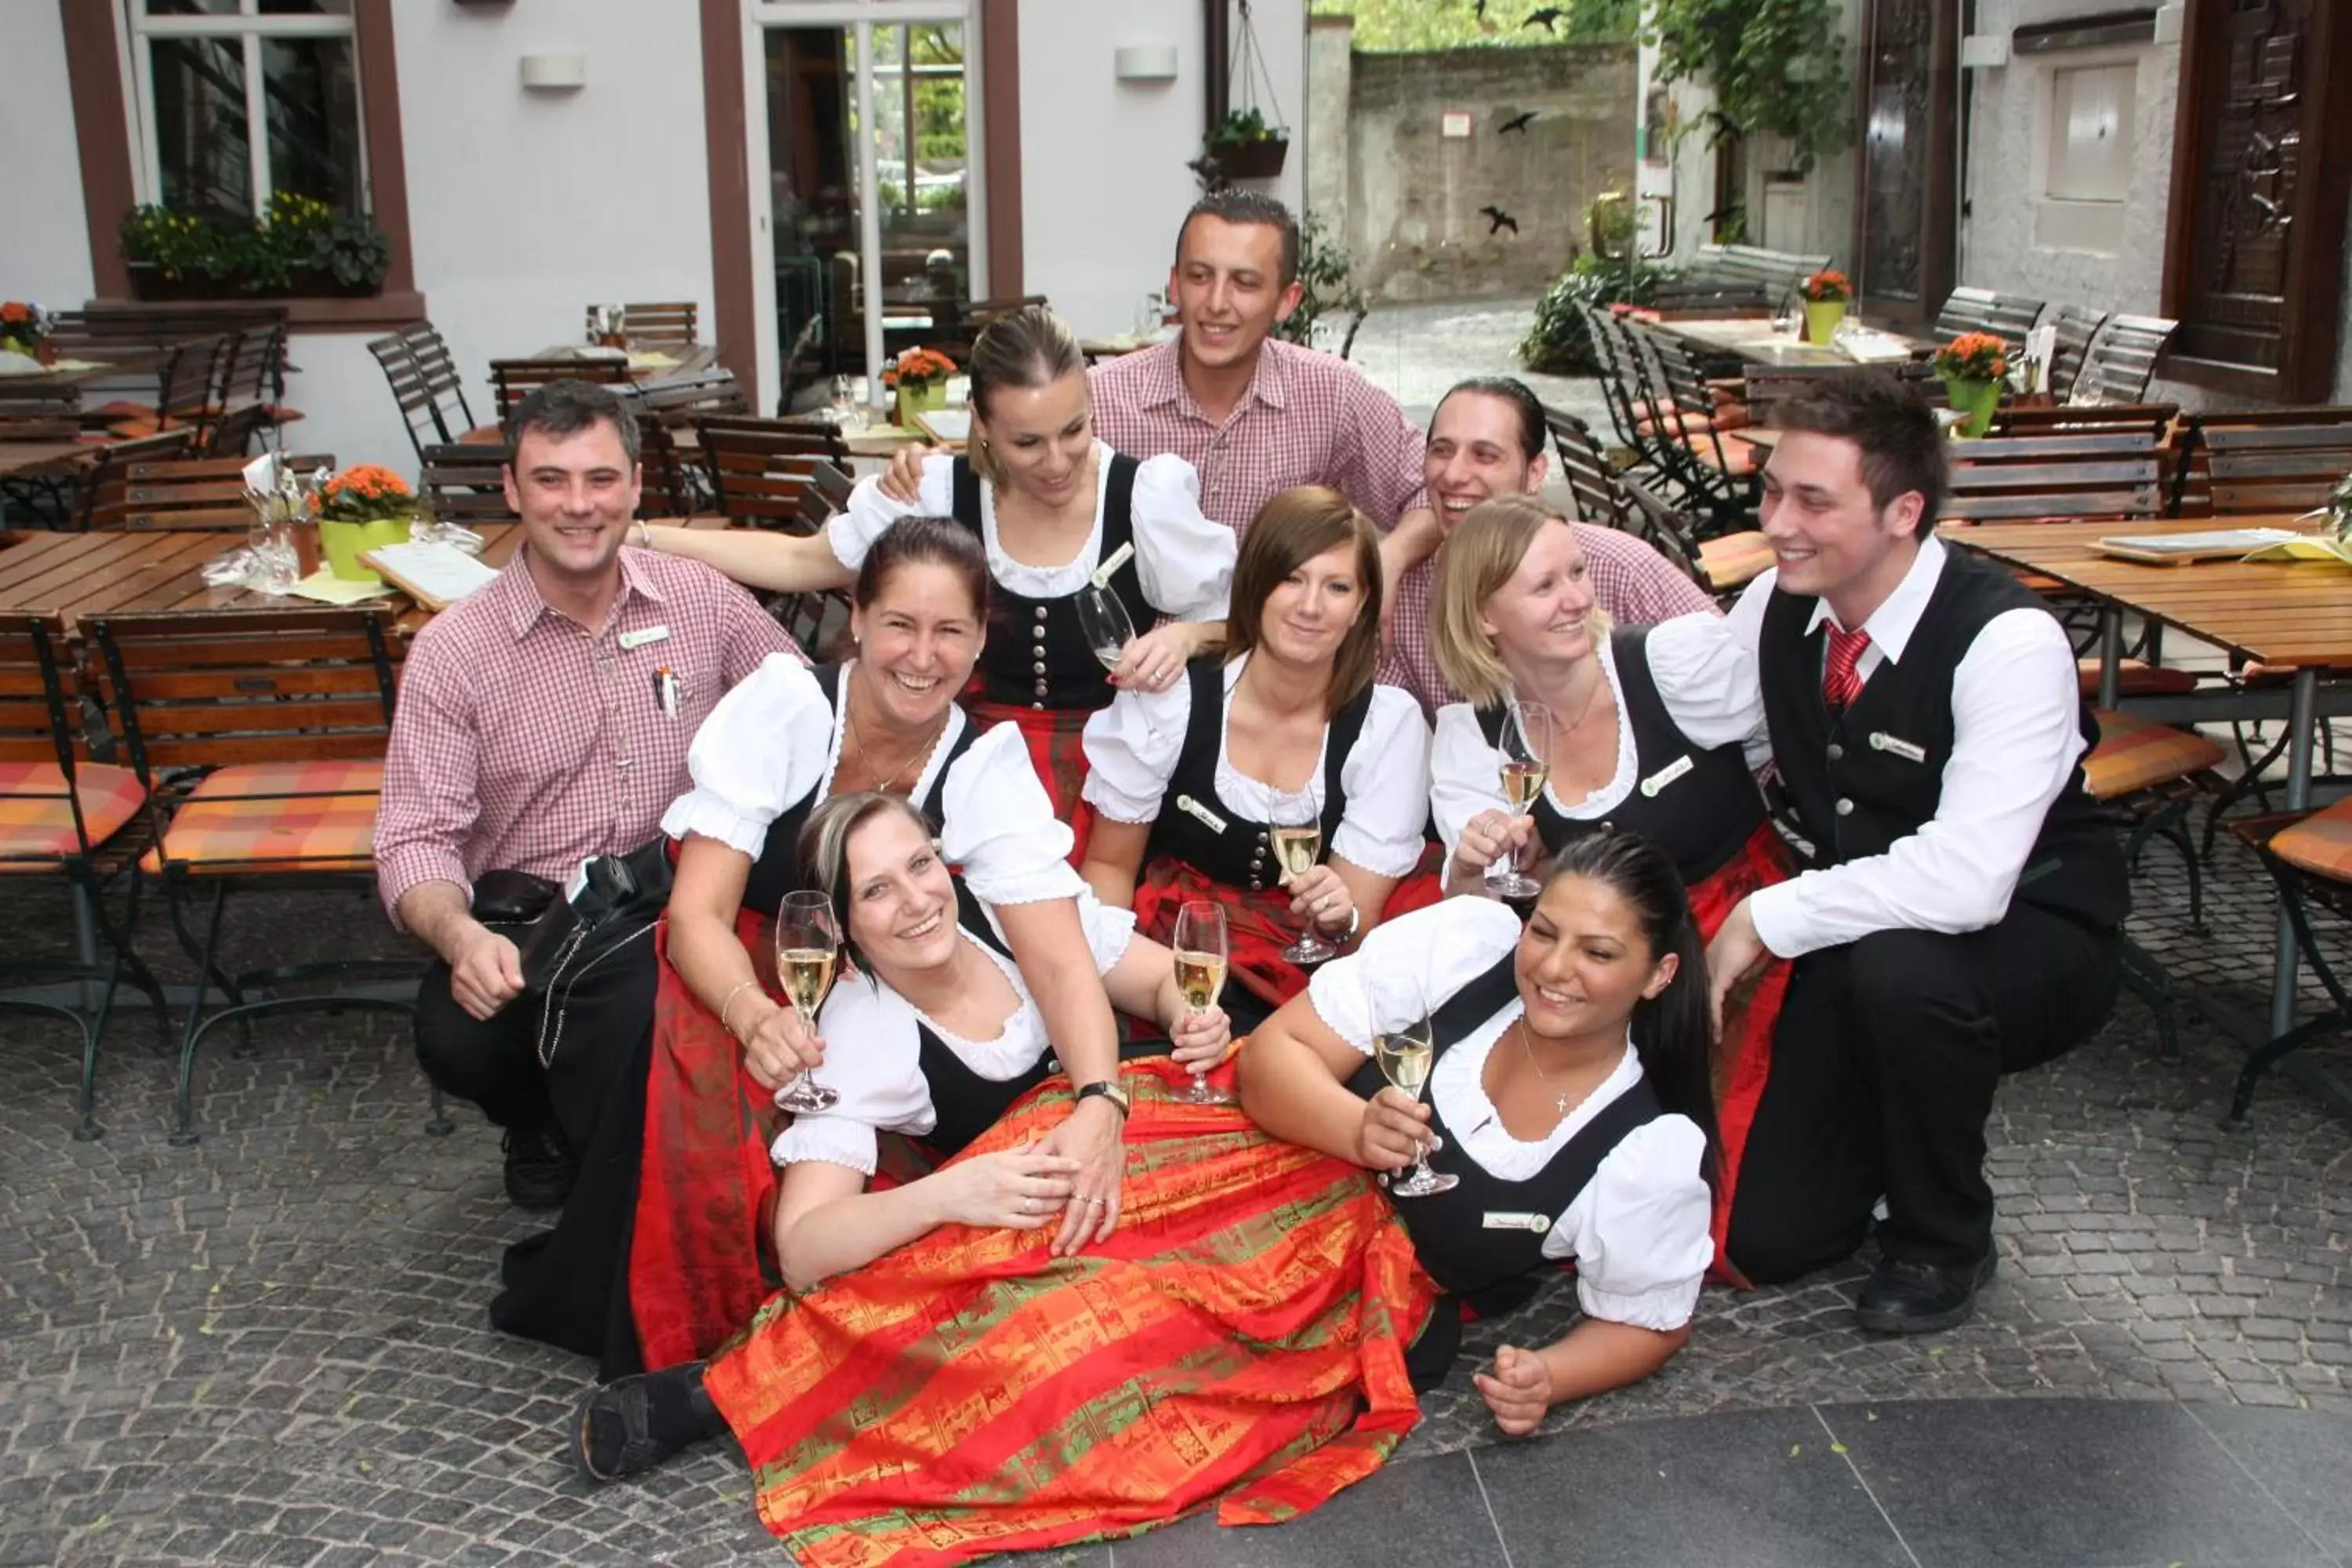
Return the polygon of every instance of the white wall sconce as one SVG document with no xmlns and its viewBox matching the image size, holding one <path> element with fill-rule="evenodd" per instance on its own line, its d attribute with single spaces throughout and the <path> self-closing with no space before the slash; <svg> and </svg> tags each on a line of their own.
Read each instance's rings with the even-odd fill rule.
<svg viewBox="0 0 2352 1568">
<path fill-rule="evenodd" d="M 1173 45 L 1151 44 L 1118 47 L 1114 52 L 1115 74 L 1118 80 L 1139 82 L 1162 82 L 1175 79 L 1178 75 L 1178 52 Z"/>
<path fill-rule="evenodd" d="M 520 58 L 520 79 L 524 89 L 536 91 L 570 91 L 583 88 L 587 81 L 585 56 L 577 54 L 547 53 L 525 55 Z"/>
</svg>

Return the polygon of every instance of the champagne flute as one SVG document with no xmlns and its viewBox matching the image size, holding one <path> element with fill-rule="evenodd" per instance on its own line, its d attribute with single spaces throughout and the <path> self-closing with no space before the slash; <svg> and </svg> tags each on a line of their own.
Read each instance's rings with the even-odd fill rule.
<svg viewBox="0 0 2352 1568">
<path fill-rule="evenodd" d="M 1272 821 L 1269 835 L 1278 866 L 1293 880 L 1303 876 L 1318 863 L 1323 848 L 1320 821 L 1311 792 L 1277 799 L 1274 815 L 1297 818 L 1290 822 Z M 1298 941 L 1283 950 L 1279 956 L 1295 964 L 1319 963 L 1335 955 L 1336 950 L 1318 938 L 1311 920 L 1305 924 Z"/>
<path fill-rule="evenodd" d="M 1433 1025 L 1426 1006 L 1416 1003 L 1414 1016 L 1396 1026 L 1375 1031 L 1373 1058 L 1389 1082 L 1417 1102 L 1422 1099 L 1432 1069 L 1434 1056 Z M 1388 1189 L 1392 1196 L 1412 1197 L 1443 1193 L 1459 1184 L 1458 1175 L 1433 1171 L 1428 1164 L 1428 1146 L 1424 1143 L 1410 1173 L 1389 1182 Z"/>
<path fill-rule="evenodd" d="M 1502 791 L 1516 817 L 1528 815 L 1547 784 L 1553 742 L 1552 716 L 1544 704 L 1514 700 L 1508 702 L 1497 739 Z M 1496 896 L 1507 900 L 1534 899 L 1541 894 L 1541 884 L 1518 872 L 1508 854 L 1496 862 L 1502 874 L 1490 868 L 1486 886 Z"/>
<path fill-rule="evenodd" d="M 1075 595 L 1076 612 L 1083 635 L 1093 652 L 1107 672 L 1115 669 L 1136 634 L 1121 601 L 1110 590 L 1089 584 Z"/>
<path fill-rule="evenodd" d="M 1195 900 L 1181 904 L 1175 922 L 1172 943 L 1175 980 L 1189 1009 L 1197 1014 L 1216 1004 L 1225 980 L 1230 958 L 1225 909 L 1212 901 Z M 1236 1102 L 1229 1092 L 1206 1081 L 1207 1065 L 1192 1067 L 1193 1083 L 1189 1089 L 1170 1097 L 1180 1102 L 1199 1105 L 1229 1105 Z"/>
<path fill-rule="evenodd" d="M 778 973 L 790 1001 L 808 1028 L 814 1033 L 817 1013 L 834 980 L 841 939 L 828 899 L 820 891 L 796 891 L 784 896 L 775 929 Z M 837 1091 L 815 1082 L 805 1071 L 777 1095 L 777 1106 L 798 1112 L 819 1112 L 829 1109 L 839 1100 Z"/>
</svg>

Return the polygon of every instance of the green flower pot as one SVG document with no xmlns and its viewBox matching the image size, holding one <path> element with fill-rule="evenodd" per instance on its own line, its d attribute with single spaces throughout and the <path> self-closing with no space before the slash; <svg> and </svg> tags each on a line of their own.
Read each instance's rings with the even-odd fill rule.
<svg viewBox="0 0 2352 1568">
<path fill-rule="evenodd" d="M 1826 345 L 1832 342 L 1834 332 L 1847 313 L 1847 300 L 1808 300 L 1804 303 L 1805 340 L 1811 343 Z"/>
<path fill-rule="evenodd" d="M 382 581 L 379 575 L 359 559 L 365 552 L 392 544 L 409 542 L 411 521 L 404 518 L 364 522 L 322 519 L 318 525 L 321 547 L 331 576 L 341 580 L 375 583 Z"/>
<path fill-rule="evenodd" d="M 901 383 L 896 389 L 898 425 L 908 429 L 916 428 L 914 416 L 921 412 L 945 409 L 948 405 L 948 384 L 943 376 L 916 388 Z"/>
<path fill-rule="evenodd" d="M 1956 438 L 1974 439 L 1982 437 L 1987 432 L 1999 403 L 2001 384 L 1999 381 L 1945 376 L 1943 380 L 1948 389 L 1951 407 L 1969 416 L 1956 426 L 1952 433 Z"/>
</svg>

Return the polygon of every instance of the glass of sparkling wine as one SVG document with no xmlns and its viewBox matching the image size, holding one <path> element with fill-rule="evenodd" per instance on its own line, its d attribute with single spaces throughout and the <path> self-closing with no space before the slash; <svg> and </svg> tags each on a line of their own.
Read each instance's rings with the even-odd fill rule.
<svg viewBox="0 0 2352 1568">
<path fill-rule="evenodd" d="M 1116 668 L 1126 648 L 1136 634 L 1123 605 L 1116 595 L 1106 589 L 1089 584 L 1076 595 L 1076 606 L 1081 629 L 1090 648 L 1108 672 Z"/>
<path fill-rule="evenodd" d="M 1226 912 L 1222 906 L 1205 900 L 1182 903 L 1174 926 L 1172 944 L 1174 971 L 1178 987 L 1189 1009 L 1199 1013 L 1216 1004 L 1227 974 L 1229 956 Z M 1207 1064 L 1192 1067 L 1193 1083 L 1190 1088 L 1171 1097 L 1179 1102 L 1199 1105 L 1229 1105 L 1236 1102 L 1228 1091 L 1206 1081 Z"/>
<path fill-rule="evenodd" d="M 1374 1037 L 1374 1058 L 1388 1082 L 1418 1102 L 1423 1094 L 1433 1061 L 1433 1025 L 1425 1007 L 1419 1007 L 1414 1016 L 1393 1027 L 1377 1031 Z M 1428 1150 L 1425 1143 L 1410 1173 L 1390 1182 L 1388 1189 L 1393 1196 L 1412 1197 L 1439 1194 L 1458 1185 L 1457 1175 L 1432 1171 L 1428 1163 Z"/>
<path fill-rule="evenodd" d="M 1497 741 L 1501 789 L 1515 816 L 1527 816 L 1547 784 L 1553 742 L 1551 712 L 1540 703 L 1514 700 L 1508 702 Z M 1523 900 L 1540 896 L 1542 885 L 1519 872 L 1507 855 L 1489 868 L 1486 889 L 1499 898 Z"/>
<path fill-rule="evenodd" d="M 1282 871 L 1292 880 L 1303 876 L 1318 863 L 1323 849 L 1321 829 L 1311 795 L 1294 796 L 1293 806 L 1306 820 L 1289 824 L 1275 823 L 1270 827 L 1270 841 Z M 1295 964 L 1319 963 L 1335 955 L 1337 950 L 1318 938 L 1312 921 L 1307 921 L 1297 942 L 1282 951 L 1280 957 Z"/>
<path fill-rule="evenodd" d="M 818 1010 L 833 984 L 841 938 L 829 901 L 821 891 L 797 891 L 785 895 L 775 928 L 778 973 L 788 997 L 804 1024 L 814 1032 Z M 818 1112 L 831 1108 L 839 1099 L 836 1091 L 817 1083 L 805 1071 L 777 1096 L 777 1106 L 798 1112 Z"/>
</svg>

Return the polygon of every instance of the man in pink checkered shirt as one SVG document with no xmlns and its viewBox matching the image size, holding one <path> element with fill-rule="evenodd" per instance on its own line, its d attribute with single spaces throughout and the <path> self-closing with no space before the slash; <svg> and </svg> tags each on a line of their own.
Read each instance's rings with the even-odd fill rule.
<svg viewBox="0 0 2352 1568">
<path fill-rule="evenodd" d="M 507 1190 L 522 1207 L 569 1205 L 562 1226 L 510 1253 L 494 1323 L 587 1353 L 599 1353 L 636 1174 L 594 1158 L 600 1125 L 642 1120 L 656 976 L 650 910 L 636 908 L 598 928 L 535 994 L 526 996 L 512 908 L 494 873 L 520 873 L 563 887 L 593 856 L 625 856 L 651 889 L 667 886 L 658 818 L 688 784 L 686 753 L 698 725 L 728 689 L 772 654 L 796 655 L 791 639 L 746 593 L 704 565 L 624 546 L 639 494 L 636 421 L 609 389 L 560 382 L 534 393 L 512 415 L 506 498 L 522 520 L 526 546 L 496 582 L 440 615 L 419 634 L 404 669 L 374 845 L 381 894 L 394 921 L 438 955 L 420 991 L 415 1023 L 420 1065 L 445 1091 L 478 1104 L 507 1134 Z"/>
<path fill-rule="evenodd" d="M 1423 469 L 1427 489 L 1446 534 L 1472 506 L 1497 495 L 1538 491 L 1549 476 L 1542 405 L 1527 385 L 1510 377 L 1481 377 L 1455 384 L 1433 415 Z M 1651 625 L 1695 611 L 1716 611 L 1712 598 L 1649 543 L 1614 528 L 1578 521 L 1571 524 L 1601 607 L 1621 625 Z M 1430 714 L 1461 699 L 1437 668 L 1432 646 L 1431 603 L 1438 560 L 1433 556 L 1411 567 L 1397 586 L 1391 639 L 1378 679 L 1412 692 Z"/>
</svg>

